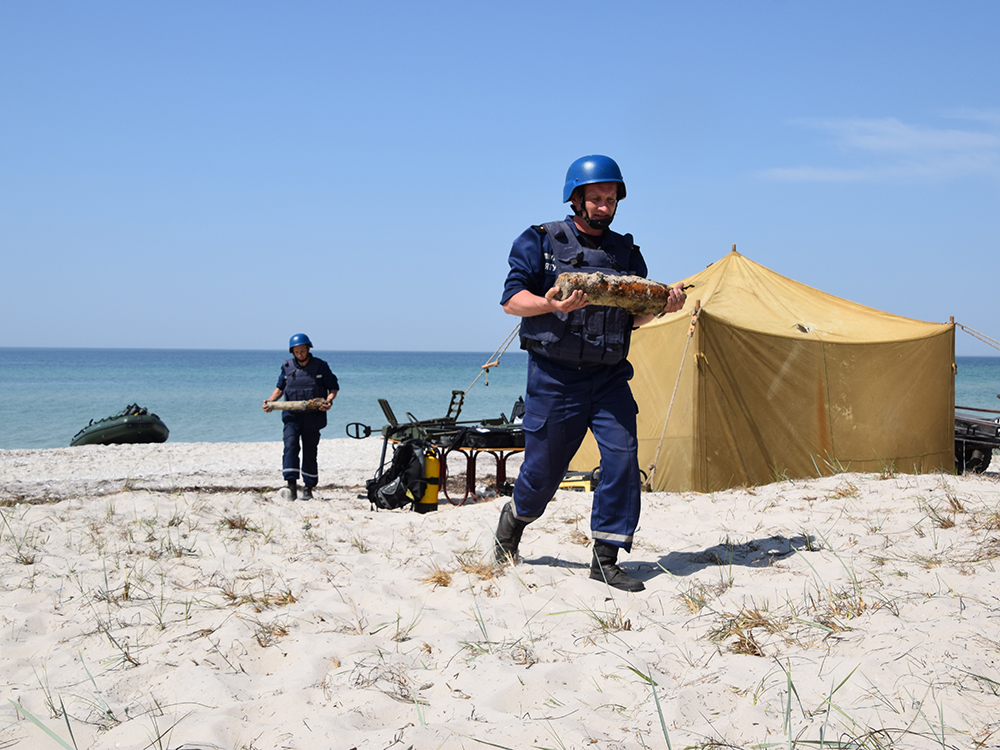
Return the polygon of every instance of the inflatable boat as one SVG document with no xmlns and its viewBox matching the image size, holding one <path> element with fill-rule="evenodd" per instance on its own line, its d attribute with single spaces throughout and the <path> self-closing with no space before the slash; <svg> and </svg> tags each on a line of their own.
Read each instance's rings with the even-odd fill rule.
<svg viewBox="0 0 1000 750">
<path fill-rule="evenodd" d="M 160 443 L 167 441 L 169 430 L 158 416 L 133 403 L 120 413 L 95 422 L 93 420 L 73 437 L 70 446 L 97 444 L 101 445 L 112 444 Z"/>
</svg>

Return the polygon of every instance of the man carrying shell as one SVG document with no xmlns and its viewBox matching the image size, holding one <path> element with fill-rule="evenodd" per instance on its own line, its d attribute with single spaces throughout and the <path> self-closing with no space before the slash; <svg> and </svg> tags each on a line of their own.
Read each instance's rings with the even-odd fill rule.
<svg viewBox="0 0 1000 750">
<path fill-rule="evenodd" d="M 327 424 L 327 413 L 339 391 L 338 380 L 324 360 L 311 356 L 312 343 L 306 334 L 300 333 L 290 337 L 289 351 L 294 357 L 283 362 L 276 388 L 268 399 L 263 402 L 263 411 L 270 412 L 276 407 L 272 404 L 284 395 L 287 401 L 302 402 L 317 400 L 318 408 L 300 411 L 283 411 L 283 476 L 287 484 L 287 491 L 282 491 L 291 501 L 297 498 L 297 481 L 301 472 L 303 483 L 302 501 L 312 499 L 314 489 L 318 483 L 318 447 L 321 431 Z M 299 461 L 301 444 L 301 470 Z"/>
<path fill-rule="evenodd" d="M 621 235 L 608 229 L 627 190 L 618 165 L 607 156 L 594 155 L 577 159 L 567 172 L 562 201 L 571 203 L 573 214 L 560 221 L 530 227 L 514 241 L 508 260 L 510 268 L 501 300 L 504 312 L 521 317 L 520 346 L 529 352 L 524 418 L 525 454 L 512 497 L 502 510 L 496 533 L 495 556 L 499 564 L 515 564 L 523 529 L 544 513 L 589 427 L 601 451 L 600 480 L 595 490 L 590 524 L 594 543 L 590 577 L 625 591 L 643 591 L 644 585 L 616 565 L 620 548 L 630 552 L 640 513 L 640 474 L 637 455 L 636 418 L 637 408 L 628 383 L 634 373 L 627 357 L 632 330 L 653 320 L 654 314 L 636 315 L 618 307 L 587 304 L 587 295 L 578 289 L 563 300 L 554 280 L 563 271 L 646 277 L 648 267 L 630 235 Z M 680 284 L 671 289 L 661 314 L 681 310 L 686 298 Z"/>
</svg>

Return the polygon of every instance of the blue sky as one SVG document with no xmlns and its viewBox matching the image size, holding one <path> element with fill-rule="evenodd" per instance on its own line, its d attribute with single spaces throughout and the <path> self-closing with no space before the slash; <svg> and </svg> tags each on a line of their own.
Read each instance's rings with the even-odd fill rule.
<svg viewBox="0 0 1000 750">
<path fill-rule="evenodd" d="M 304 330 L 321 350 L 494 350 L 517 323 L 498 306 L 511 240 L 530 224 L 562 218 L 561 189 L 567 165 L 584 154 L 607 153 L 620 163 L 629 189 L 614 228 L 635 234 L 655 280 L 674 282 L 721 258 L 731 247 L 775 271 L 838 296 L 904 316 L 943 322 L 950 317 L 1000 340 L 1000 44 L 1000 2 L 539 2 L 374 2 L 8 3 L 0 4 L 0 250 L 3 261 L 0 346 L 280 349 L 292 333 Z M 959 330 L 957 354 L 999 354 Z"/>
</svg>

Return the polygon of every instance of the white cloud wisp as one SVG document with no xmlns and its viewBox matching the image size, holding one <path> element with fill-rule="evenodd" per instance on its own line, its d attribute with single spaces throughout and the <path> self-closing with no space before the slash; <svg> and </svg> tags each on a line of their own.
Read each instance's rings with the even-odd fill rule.
<svg viewBox="0 0 1000 750">
<path fill-rule="evenodd" d="M 1000 112 L 965 112 L 953 116 L 982 123 L 988 127 L 984 130 L 962 129 L 944 129 L 908 124 L 895 118 L 826 120 L 810 119 L 796 120 L 794 124 L 828 133 L 842 155 L 855 163 L 851 166 L 803 166 L 763 170 L 761 174 L 764 178 L 783 181 L 842 182 L 929 182 L 955 179 L 976 175 L 1000 176 Z"/>
</svg>

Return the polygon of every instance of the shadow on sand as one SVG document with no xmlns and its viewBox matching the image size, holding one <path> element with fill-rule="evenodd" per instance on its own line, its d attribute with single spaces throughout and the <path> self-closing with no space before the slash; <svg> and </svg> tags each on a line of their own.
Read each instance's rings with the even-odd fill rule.
<svg viewBox="0 0 1000 750">
<path fill-rule="evenodd" d="M 738 543 L 725 542 L 701 551 L 691 552 L 672 552 L 661 557 L 656 564 L 637 562 L 641 573 L 648 567 L 656 574 L 666 572 L 678 576 L 687 576 L 709 567 L 729 566 L 768 567 L 775 561 L 788 557 L 803 549 L 815 549 L 814 539 L 802 535 L 791 537 L 775 536 Z"/>
<path fill-rule="evenodd" d="M 790 556 L 801 549 L 816 549 L 813 538 L 800 535 L 792 537 L 775 536 L 738 543 L 724 542 L 701 551 L 685 552 L 671 552 L 661 557 L 655 563 L 624 556 L 620 562 L 621 567 L 634 577 L 647 581 L 665 573 L 677 576 L 688 576 L 706 568 L 737 566 L 766 568 L 774 562 Z M 551 556 L 541 556 L 521 561 L 527 564 L 589 570 L 589 564 L 574 562 Z"/>
</svg>

